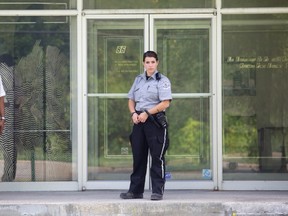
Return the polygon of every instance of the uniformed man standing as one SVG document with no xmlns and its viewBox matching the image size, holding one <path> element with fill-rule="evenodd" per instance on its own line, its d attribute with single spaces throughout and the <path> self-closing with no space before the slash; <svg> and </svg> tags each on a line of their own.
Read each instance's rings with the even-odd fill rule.
<svg viewBox="0 0 288 216">
<path fill-rule="evenodd" d="M 164 191 L 165 179 L 165 158 L 164 156 L 169 144 L 166 115 L 165 117 L 165 111 L 169 106 L 172 99 L 171 86 L 170 80 L 165 76 L 159 73 L 157 69 L 159 62 L 157 54 L 153 51 L 148 51 L 144 53 L 143 58 L 144 73 L 137 76 L 128 94 L 128 107 L 130 111 L 132 120 L 134 124 L 132 132 L 130 136 L 130 140 L 133 156 L 133 171 L 130 178 L 130 186 L 128 192 L 119 194 L 122 199 L 135 199 L 143 198 L 144 189 L 148 155 L 148 151 L 150 151 L 152 162 L 151 168 L 150 168 L 152 184 L 152 191 L 151 200 L 162 200 Z"/>
</svg>

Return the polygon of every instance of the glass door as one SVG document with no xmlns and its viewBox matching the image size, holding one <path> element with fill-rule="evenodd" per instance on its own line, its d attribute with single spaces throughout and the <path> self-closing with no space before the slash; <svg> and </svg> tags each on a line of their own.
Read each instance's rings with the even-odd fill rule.
<svg viewBox="0 0 288 216">
<path fill-rule="evenodd" d="M 145 23 L 145 16 L 105 16 L 98 16 L 87 20 L 87 83 L 86 88 L 87 132 L 87 166 L 85 175 L 87 184 L 87 188 L 128 188 L 129 181 L 132 170 L 132 155 L 129 140 L 129 136 L 132 126 L 129 111 L 127 107 L 127 94 L 136 76 L 143 70 L 141 62 L 139 58 L 144 51 Z M 113 181 L 113 184 L 106 183 Z"/>
<path fill-rule="evenodd" d="M 159 71 L 168 76 L 172 83 L 173 101 L 167 113 L 169 121 L 170 146 L 166 155 L 167 165 L 167 188 L 213 188 L 215 164 L 213 154 L 213 144 L 212 133 L 213 129 L 212 118 L 213 109 L 212 98 L 213 93 L 212 80 L 212 38 L 213 33 L 212 22 L 212 16 L 199 17 L 182 15 L 170 15 L 166 17 L 153 15 L 131 15 L 127 16 L 99 16 L 87 17 L 87 58 L 87 68 L 84 92 L 84 105 L 86 125 L 84 132 L 87 136 L 84 141 L 86 150 L 83 158 L 88 160 L 84 169 L 84 185 L 89 189 L 127 189 L 129 185 L 130 175 L 132 171 L 132 155 L 129 140 L 129 136 L 132 129 L 132 125 L 127 105 L 127 94 L 136 76 L 143 72 L 142 61 L 143 52 L 149 49 L 157 51 L 160 58 L 160 64 Z M 149 172 L 147 172 L 146 189 L 149 189 Z"/>
<path fill-rule="evenodd" d="M 167 16 L 163 15 L 155 15 L 151 17 L 151 37 L 153 40 L 151 43 L 151 48 L 156 50 L 160 56 L 160 71 L 168 77 L 172 83 L 173 101 L 167 112 L 169 123 L 170 145 L 166 157 L 166 176 L 167 182 L 166 187 L 169 188 L 213 188 L 213 182 L 215 165 L 213 165 L 213 141 L 211 132 L 213 127 L 212 122 L 212 114 L 214 105 L 212 103 L 213 82 L 212 81 L 212 37 L 213 31 L 211 18 L 201 16 L 192 18 L 184 15 L 171 15 Z"/>
</svg>

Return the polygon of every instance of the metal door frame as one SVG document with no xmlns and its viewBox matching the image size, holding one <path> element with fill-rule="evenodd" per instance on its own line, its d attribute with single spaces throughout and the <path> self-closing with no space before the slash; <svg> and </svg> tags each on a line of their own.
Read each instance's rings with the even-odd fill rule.
<svg viewBox="0 0 288 216">
<path fill-rule="evenodd" d="M 81 98 L 83 98 L 82 109 L 83 110 L 82 115 L 82 126 L 82 153 L 78 158 L 82 162 L 79 175 L 79 186 L 82 190 L 91 189 L 119 189 L 128 190 L 130 181 L 87 181 L 87 169 L 88 171 L 87 161 L 88 157 L 87 152 L 88 143 L 87 136 L 87 121 L 88 117 L 86 112 L 87 108 L 88 95 L 87 94 L 87 50 L 88 46 L 87 41 L 87 21 L 93 19 L 95 20 L 100 19 L 124 19 L 143 19 L 144 25 L 144 50 L 153 49 L 155 48 L 154 37 L 154 21 L 157 19 L 205 19 L 210 20 L 211 25 L 210 30 L 210 63 L 210 92 L 201 94 L 172 94 L 174 98 L 186 96 L 193 98 L 204 97 L 209 97 L 211 106 L 210 110 L 211 126 L 211 134 L 212 150 L 211 155 L 213 180 L 209 181 L 208 180 L 202 181 L 167 181 L 165 187 L 168 189 L 213 189 L 218 188 L 218 168 L 221 163 L 221 156 L 219 160 L 217 136 L 215 135 L 219 133 L 217 129 L 217 120 L 222 119 L 217 116 L 217 110 L 216 97 L 217 93 L 216 84 L 217 79 L 216 74 L 217 67 L 216 66 L 216 16 L 212 14 L 144 14 L 112 15 L 95 15 L 92 14 L 83 16 L 82 23 L 82 46 L 83 54 L 81 59 L 83 64 L 82 72 L 82 91 Z M 149 189 L 149 173 L 148 171 L 146 177 L 145 189 Z M 149 166 L 147 168 L 149 172 Z"/>
</svg>

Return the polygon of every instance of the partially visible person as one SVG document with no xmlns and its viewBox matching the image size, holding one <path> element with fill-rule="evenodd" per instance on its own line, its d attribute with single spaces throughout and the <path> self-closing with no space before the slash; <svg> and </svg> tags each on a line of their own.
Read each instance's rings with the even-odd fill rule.
<svg viewBox="0 0 288 216">
<path fill-rule="evenodd" d="M 14 116 L 15 112 L 14 107 L 14 73 L 15 65 L 14 58 L 10 54 L 6 53 L 0 56 L 0 73 L 1 77 L 0 88 L 0 126 L 2 135 L 0 135 L 0 148 L 3 155 L 4 163 L 4 167 L 3 174 L 1 178 L 2 182 L 11 182 L 15 180 L 16 173 L 17 157 L 16 143 L 14 141 Z M 5 125 L 5 132 L 4 130 Z"/>
<path fill-rule="evenodd" d="M 0 135 L 2 135 L 4 129 L 5 121 L 5 107 L 4 100 L 6 93 L 3 86 L 1 75 L 0 76 Z"/>
<path fill-rule="evenodd" d="M 157 53 L 153 51 L 146 51 L 143 56 L 143 60 L 144 72 L 136 77 L 132 86 L 128 94 L 128 106 L 133 123 L 134 123 L 132 132 L 130 136 L 130 140 L 133 156 L 133 171 L 130 177 L 130 186 L 128 192 L 119 194 L 122 199 L 136 199 L 143 198 L 144 189 L 147 166 L 148 152 L 150 152 L 152 162 L 150 170 L 152 185 L 152 191 L 151 200 L 162 200 L 163 198 L 165 181 L 165 158 L 164 156 L 169 145 L 168 130 L 168 123 L 165 115 L 165 111 L 169 106 L 172 99 L 171 86 L 170 80 L 165 76 L 159 73 L 157 69 L 159 62 Z"/>
</svg>

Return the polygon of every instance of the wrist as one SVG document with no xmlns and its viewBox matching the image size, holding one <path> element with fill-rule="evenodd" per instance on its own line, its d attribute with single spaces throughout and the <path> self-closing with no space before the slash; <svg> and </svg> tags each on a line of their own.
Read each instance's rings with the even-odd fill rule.
<svg viewBox="0 0 288 216">
<path fill-rule="evenodd" d="M 137 112 L 135 111 L 133 112 L 131 112 L 131 117 L 133 117 L 133 115 Z"/>
<path fill-rule="evenodd" d="M 147 115 L 150 116 L 151 115 L 148 110 L 144 109 L 146 110 L 144 110 Z"/>
</svg>

